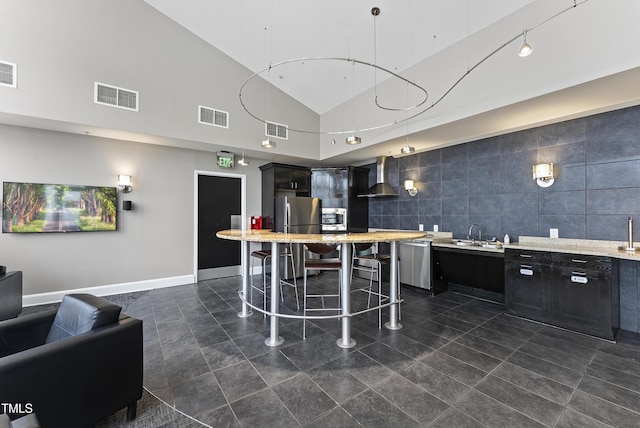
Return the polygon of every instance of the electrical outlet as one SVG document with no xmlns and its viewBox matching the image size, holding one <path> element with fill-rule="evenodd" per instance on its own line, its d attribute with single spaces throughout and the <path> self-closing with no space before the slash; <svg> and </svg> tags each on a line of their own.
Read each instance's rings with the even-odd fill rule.
<svg viewBox="0 0 640 428">
<path fill-rule="evenodd" d="M 419 224 L 419 231 L 424 231 L 424 224 Z"/>
<path fill-rule="evenodd" d="M 558 238 L 559 236 L 558 229 L 556 228 L 550 228 L 550 238 Z"/>
<path fill-rule="evenodd" d="M 439 228 L 439 226 L 437 225 L 433 225 L 433 230 L 434 232 L 438 232 Z"/>
</svg>

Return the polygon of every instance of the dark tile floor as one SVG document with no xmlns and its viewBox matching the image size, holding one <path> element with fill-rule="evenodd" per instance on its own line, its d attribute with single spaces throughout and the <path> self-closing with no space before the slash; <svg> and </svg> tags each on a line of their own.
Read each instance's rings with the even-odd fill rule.
<svg viewBox="0 0 640 428">
<path fill-rule="evenodd" d="M 287 341 L 276 349 L 264 345 L 269 323 L 259 312 L 246 319 L 238 318 L 240 277 L 232 277 L 142 293 L 127 307 L 127 314 L 144 319 L 145 386 L 163 400 L 210 426 L 275 427 L 299 426 L 328 427 L 407 427 L 418 426 L 441 427 L 640 427 L 640 347 L 631 343 L 611 343 L 505 315 L 502 305 L 461 294 L 449 292 L 433 297 L 423 290 L 403 287 L 402 330 L 378 329 L 377 311 L 353 318 L 353 334 L 358 346 L 347 350 L 335 345 L 341 330 L 336 320 L 309 323 L 306 341 L 301 339 L 302 328 L 300 320 L 281 319 L 281 334 Z M 296 312 L 295 298 L 291 289 L 286 290 L 284 311 Z M 336 284 L 336 276 L 325 274 L 311 280 L 317 284 Z M 353 296 L 354 306 L 361 307 L 366 299 L 363 292 Z"/>
</svg>

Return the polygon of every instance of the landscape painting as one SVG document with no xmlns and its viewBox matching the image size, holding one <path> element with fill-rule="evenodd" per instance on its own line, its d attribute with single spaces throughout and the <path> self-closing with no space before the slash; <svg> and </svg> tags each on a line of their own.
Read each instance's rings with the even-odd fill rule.
<svg viewBox="0 0 640 428">
<path fill-rule="evenodd" d="M 9 182 L 3 182 L 2 233 L 38 233 L 61 232 L 116 231 L 117 192 L 115 187 L 104 187 L 77 185 L 45 184 Z"/>
</svg>

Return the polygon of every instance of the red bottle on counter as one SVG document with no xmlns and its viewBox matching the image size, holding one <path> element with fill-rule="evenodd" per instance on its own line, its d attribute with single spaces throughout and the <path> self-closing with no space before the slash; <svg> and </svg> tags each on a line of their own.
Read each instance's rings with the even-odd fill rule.
<svg viewBox="0 0 640 428">
<path fill-rule="evenodd" d="M 251 216 L 251 229 L 262 229 L 262 216 Z"/>
</svg>

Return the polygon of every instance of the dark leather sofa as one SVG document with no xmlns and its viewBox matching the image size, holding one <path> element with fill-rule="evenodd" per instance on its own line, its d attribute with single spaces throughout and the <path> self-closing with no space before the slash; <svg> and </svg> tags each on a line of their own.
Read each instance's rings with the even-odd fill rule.
<svg viewBox="0 0 640 428">
<path fill-rule="evenodd" d="M 14 271 L 16 272 L 2 273 L 0 275 L 0 320 L 4 320 L 17 317 L 22 311 L 22 271 Z"/>
<path fill-rule="evenodd" d="M 78 302 L 74 300 L 70 310 L 64 310 L 66 295 L 59 309 L 0 322 L 0 403 L 11 403 L 17 408 L 28 408 L 34 411 L 43 428 L 56 427 L 92 427 L 99 421 L 123 408 L 128 406 L 128 420 L 135 418 L 137 401 L 142 395 L 143 366 L 142 321 L 120 313 L 119 306 L 91 295 L 80 295 Z M 99 308 L 84 319 L 74 313 L 80 307 L 80 311 L 93 307 Z M 24 414 L 10 414 L 12 420 Z M 109 313 L 104 318 L 104 308 Z"/>
</svg>

